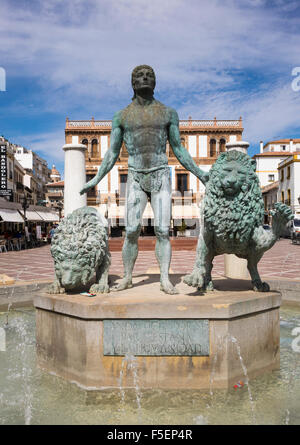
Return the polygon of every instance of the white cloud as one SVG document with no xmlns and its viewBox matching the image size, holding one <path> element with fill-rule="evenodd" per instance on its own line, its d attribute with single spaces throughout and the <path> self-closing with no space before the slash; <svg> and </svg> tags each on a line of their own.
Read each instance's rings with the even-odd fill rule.
<svg viewBox="0 0 300 445">
<path fill-rule="evenodd" d="M 270 2 L 262 0 L 151 0 L 71 0 L 38 0 L 23 3 L 5 0 L 1 3 L 0 30 L 0 61 L 8 73 L 21 81 L 25 77 L 32 78 L 40 85 L 40 106 L 33 111 L 60 113 L 75 119 L 85 119 L 93 115 L 97 118 L 110 118 L 114 111 L 126 105 L 131 97 L 130 72 L 137 64 L 146 63 L 154 66 L 157 76 L 157 96 L 164 96 L 166 104 L 178 107 L 182 119 L 190 114 L 195 118 L 238 118 L 241 114 L 244 118 L 245 134 L 250 141 L 287 131 L 298 124 L 295 116 L 299 114 L 299 97 L 290 89 L 289 78 L 293 66 L 299 66 L 300 35 L 298 31 L 300 24 L 299 14 L 295 13 L 298 2 L 277 0 L 272 8 L 268 6 Z M 41 149 L 51 152 L 52 140 L 61 147 L 63 132 L 40 135 L 42 141 L 36 141 L 27 137 L 31 147 L 37 147 L 41 143 Z M 251 70 L 262 78 L 257 85 L 257 92 L 248 91 L 239 76 Z M 274 86 L 271 79 L 279 77 L 283 79 Z M 61 156 L 54 150 L 53 156 Z"/>
</svg>

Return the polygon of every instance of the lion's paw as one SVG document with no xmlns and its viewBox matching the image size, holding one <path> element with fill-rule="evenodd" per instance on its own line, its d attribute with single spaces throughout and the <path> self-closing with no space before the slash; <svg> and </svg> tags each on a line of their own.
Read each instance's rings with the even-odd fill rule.
<svg viewBox="0 0 300 445">
<path fill-rule="evenodd" d="M 60 286 L 59 282 L 55 281 L 54 282 L 50 284 L 47 288 L 46 292 L 50 294 L 61 294 L 65 293 L 65 289 L 64 288 Z"/>
<path fill-rule="evenodd" d="M 106 282 L 106 284 L 101 284 L 102 283 L 98 284 L 93 284 L 90 289 L 89 292 L 92 293 L 100 294 L 105 293 L 109 293 L 110 289 L 109 290 L 109 286 Z"/>
<path fill-rule="evenodd" d="M 259 292 L 269 292 L 270 290 L 270 285 L 269 287 L 268 283 L 260 281 L 257 281 L 253 282 L 253 290 Z"/>
<path fill-rule="evenodd" d="M 290 220 L 293 218 L 293 213 L 290 207 L 283 203 L 276 203 L 275 206 L 275 212 L 273 212 L 273 224 L 285 224 Z"/>
<path fill-rule="evenodd" d="M 204 274 L 198 270 L 194 270 L 191 274 L 185 276 L 183 281 L 186 284 L 193 287 L 202 288 L 204 284 Z"/>
</svg>

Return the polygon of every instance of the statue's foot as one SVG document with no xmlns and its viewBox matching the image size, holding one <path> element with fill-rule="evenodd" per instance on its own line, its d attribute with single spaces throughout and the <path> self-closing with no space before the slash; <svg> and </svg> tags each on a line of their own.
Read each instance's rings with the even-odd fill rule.
<svg viewBox="0 0 300 445">
<path fill-rule="evenodd" d="M 109 293 L 110 290 L 108 284 L 106 283 L 100 283 L 96 284 L 97 283 L 93 284 L 89 290 L 90 293 L 102 294 L 103 293 Z"/>
<path fill-rule="evenodd" d="M 261 280 L 257 280 L 253 282 L 252 281 L 253 286 L 253 290 L 259 292 L 269 292 L 270 290 L 270 285 L 269 287 L 268 283 L 260 281 Z"/>
<path fill-rule="evenodd" d="M 179 293 L 175 286 L 173 286 L 171 282 L 168 280 L 163 280 L 165 281 L 161 281 L 160 288 L 160 290 L 168 294 L 174 295 Z"/>
<path fill-rule="evenodd" d="M 212 281 L 210 280 L 205 287 L 206 288 L 202 290 L 210 291 L 214 291 L 214 286 Z"/>
<path fill-rule="evenodd" d="M 185 276 L 183 282 L 184 280 L 184 283 L 190 286 L 200 288 L 200 289 L 203 288 L 204 284 L 204 274 L 199 270 L 195 270 L 190 274 Z"/>
<path fill-rule="evenodd" d="M 53 282 L 53 283 L 49 285 L 46 291 L 47 293 L 52 294 L 61 294 L 65 293 L 65 289 L 64 288 L 60 286 L 58 282 Z"/>
<path fill-rule="evenodd" d="M 132 280 L 133 279 L 124 277 L 120 282 L 119 284 L 113 287 L 114 292 L 115 291 L 119 291 L 131 288 L 133 287 L 132 282 Z"/>
</svg>

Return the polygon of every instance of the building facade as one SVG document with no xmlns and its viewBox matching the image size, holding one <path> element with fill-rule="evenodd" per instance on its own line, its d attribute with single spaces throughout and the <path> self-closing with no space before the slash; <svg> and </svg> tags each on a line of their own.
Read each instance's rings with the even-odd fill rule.
<svg viewBox="0 0 300 445">
<path fill-rule="evenodd" d="M 262 187 L 268 186 L 274 182 L 278 181 L 278 167 L 280 163 L 290 156 L 294 152 L 300 151 L 300 139 L 282 139 L 268 142 L 264 145 L 262 141 L 260 143 L 260 153 L 253 155 L 257 165 L 256 172 L 259 178 L 261 186 Z"/>
<path fill-rule="evenodd" d="M 61 177 L 59 171 L 55 167 L 53 164 L 50 175 L 51 181 L 45 185 L 47 189 L 46 198 L 47 203 L 46 206 L 51 208 L 58 213 L 60 218 L 61 218 L 63 214 L 64 200 L 64 181 L 61 181 Z"/>
<path fill-rule="evenodd" d="M 194 120 L 190 118 L 186 120 L 181 120 L 179 124 L 182 145 L 187 149 L 197 165 L 203 170 L 208 171 L 220 153 L 226 151 L 226 143 L 242 140 L 243 127 L 241 118 L 237 120 Z M 125 193 L 128 170 L 128 153 L 123 143 L 118 160 L 112 169 L 94 189 L 88 192 L 88 206 L 100 206 L 103 213 L 107 215 L 112 225 L 123 225 Z M 167 148 L 167 153 L 173 192 L 172 207 L 172 212 L 173 225 L 181 225 L 184 218 L 194 228 L 194 221 L 198 216 L 198 209 L 196 204 L 202 199 L 204 192 L 204 186 L 198 179 L 181 165 L 175 156 L 169 142 Z M 111 121 L 107 120 L 98 121 L 93 119 L 82 121 L 75 121 L 66 118 L 65 139 L 66 144 L 73 143 L 80 143 L 87 146 L 86 157 L 86 175 L 88 181 L 94 177 L 110 145 Z M 145 211 L 143 225 L 153 219 L 152 209 L 148 203 Z"/>
<path fill-rule="evenodd" d="M 25 170 L 27 176 L 25 180 L 27 187 L 34 187 L 33 200 L 37 200 L 32 204 L 43 204 L 46 199 L 46 191 L 47 193 L 46 185 L 50 180 L 50 176 L 51 170 L 48 168 L 47 161 L 42 158 L 34 152 L 21 146 L 15 145 L 13 146 L 15 158 L 22 166 Z M 32 176 L 32 179 L 28 178 Z"/>
<path fill-rule="evenodd" d="M 292 210 L 294 215 L 300 214 L 300 152 L 293 154 L 280 163 L 278 167 L 279 177 L 278 200 L 290 206 Z"/>
</svg>

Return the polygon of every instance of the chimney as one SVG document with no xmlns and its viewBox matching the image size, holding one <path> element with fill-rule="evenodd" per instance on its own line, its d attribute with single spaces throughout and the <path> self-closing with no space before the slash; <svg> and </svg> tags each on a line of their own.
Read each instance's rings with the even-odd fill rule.
<svg viewBox="0 0 300 445">
<path fill-rule="evenodd" d="M 263 153 L 263 141 L 260 141 L 260 153 Z"/>
</svg>

